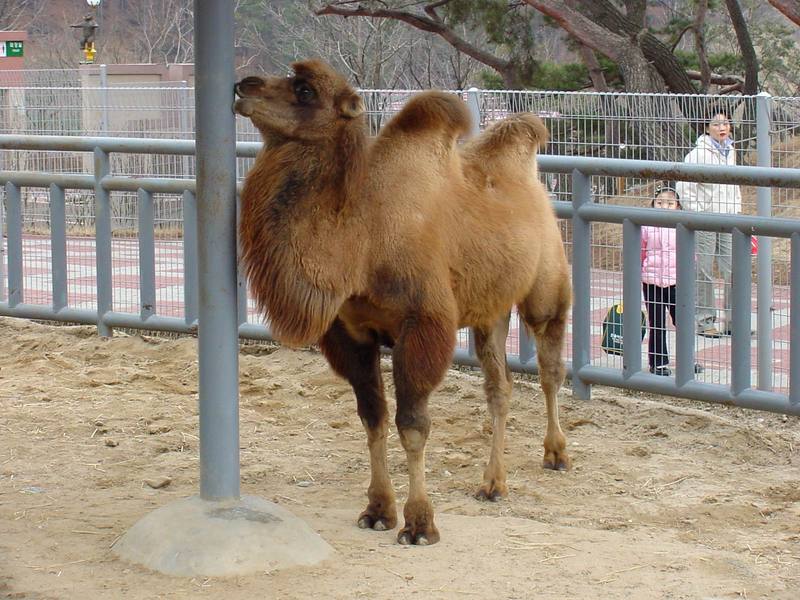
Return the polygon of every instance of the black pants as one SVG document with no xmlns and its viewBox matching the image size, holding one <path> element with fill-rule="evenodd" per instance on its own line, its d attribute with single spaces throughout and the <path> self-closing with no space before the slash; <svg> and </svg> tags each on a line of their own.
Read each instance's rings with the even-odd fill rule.
<svg viewBox="0 0 800 600">
<path fill-rule="evenodd" d="M 645 302 L 647 310 L 649 327 L 648 352 L 648 361 L 650 369 L 668 365 L 669 361 L 666 326 L 666 309 L 668 309 L 673 323 L 675 325 L 676 293 L 676 286 L 661 287 L 651 284 L 643 283 L 643 289 Z"/>
</svg>

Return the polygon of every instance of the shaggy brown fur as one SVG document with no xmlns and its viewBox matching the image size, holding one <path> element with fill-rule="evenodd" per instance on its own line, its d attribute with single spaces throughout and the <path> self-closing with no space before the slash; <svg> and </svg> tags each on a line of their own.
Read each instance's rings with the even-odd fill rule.
<svg viewBox="0 0 800 600">
<path fill-rule="evenodd" d="M 360 527 L 383 530 L 397 525 L 395 496 L 387 468 L 388 413 L 379 363 L 380 344 L 393 346 L 393 371 L 397 400 L 396 427 L 408 457 L 409 491 L 398 541 L 404 544 L 431 544 L 439 539 L 425 485 L 424 449 L 431 425 L 426 402 L 451 363 L 458 328 L 468 326 L 474 329 L 477 353 L 485 373 L 487 401 L 494 425 L 491 453 L 477 497 L 495 500 L 508 494 L 503 459 L 505 424 L 512 384 L 504 353 L 509 313 L 514 304 L 536 339 L 542 387 L 546 398 L 548 424 L 544 442 L 544 467 L 566 469 L 570 463 L 558 419 L 557 394 L 565 376 L 561 353 L 571 294 L 566 258 L 549 199 L 537 179 L 536 150 L 548 139 L 545 127 L 535 115 L 521 113 L 489 127 L 483 134 L 459 147 L 456 140 L 469 131 L 469 116 L 463 102 L 455 96 L 435 91 L 418 94 L 368 144 L 361 99 L 340 75 L 322 62 L 308 61 L 293 65 L 295 74 L 288 78 L 246 78 L 237 84 L 236 112 L 250 118 L 266 142 L 247 178 L 242 196 L 240 237 L 244 264 L 252 291 L 278 339 L 297 345 L 319 343 L 332 368 L 352 384 L 367 436 L 372 472 L 367 507 L 357 520 Z"/>
</svg>

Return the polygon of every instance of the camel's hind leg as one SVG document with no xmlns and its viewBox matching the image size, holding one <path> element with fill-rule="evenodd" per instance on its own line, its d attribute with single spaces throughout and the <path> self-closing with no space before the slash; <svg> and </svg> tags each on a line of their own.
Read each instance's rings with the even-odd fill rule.
<svg viewBox="0 0 800 600">
<path fill-rule="evenodd" d="M 398 543 L 405 544 L 427 545 L 439 541 L 439 533 L 434 523 L 434 512 L 426 491 L 425 480 L 425 447 L 430 430 L 430 419 L 428 415 L 428 397 L 439 383 L 450 365 L 455 344 L 455 326 L 447 320 L 420 315 L 406 319 L 393 351 L 393 372 L 396 390 L 397 405 L 396 424 L 400 439 L 406 452 L 409 478 L 409 493 L 404 509 L 405 524 L 398 534 Z"/>
<path fill-rule="evenodd" d="M 537 347 L 540 383 L 546 399 L 547 417 L 547 428 L 544 440 L 544 468 L 559 470 L 568 470 L 572 464 L 566 450 L 566 439 L 559 422 L 557 394 L 563 382 L 566 372 L 561 354 L 565 336 L 569 306 L 569 288 L 554 308 L 546 312 L 541 307 L 541 299 L 530 295 L 518 307 L 522 318 L 534 335 Z"/>
<path fill-rule="evenodd" d="M 358 412 L 367 434 L 371 468 L 371 479 L 368 491 L 368 507 L 359 515 L 358 526 L 365 529 L 386 530 L 394 528 L 397 523 L 395 496 L 389 475 L 387 453 L 388 413 L 380 367 L 380 346 L 375 338 L 361 344 L 350 336 L 341 321 L 337 319 L 319 343 L 323 352 L 334 371 L 348 380 L 352 386 L 356 396 Z"/>
<path fill-rule="evenodd" d="M 505 315 L 493 329 L 474 328 L 477 355 L 481 363 L 485 379 L 484 387 L 488 406 L 492 421 L 492 442 L 489 462 L 484 472 L 483 481 L 476 494 L 476 498 L 496 501 L 507 495 L 506 470 L 503 457 L 505 445 L 505 432 L 509 398 L 512 391 L 512 378 L 506 362 L 505 343 L 508 332 L 510 315 Z"/>
</svg>

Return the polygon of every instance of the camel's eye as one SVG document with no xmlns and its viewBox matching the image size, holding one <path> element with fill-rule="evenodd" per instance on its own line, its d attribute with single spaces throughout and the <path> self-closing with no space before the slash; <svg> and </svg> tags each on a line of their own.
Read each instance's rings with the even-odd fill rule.
<svg viewBox="0 0 800 600">
<path fill-rule="evenodd" d="M 313 88 L 305 81 L 297 81 L 294 85 L 294 93 L 299 103 L 304 105 L 309 103 L 315 99 L 316 94 Z"/>
</svg>

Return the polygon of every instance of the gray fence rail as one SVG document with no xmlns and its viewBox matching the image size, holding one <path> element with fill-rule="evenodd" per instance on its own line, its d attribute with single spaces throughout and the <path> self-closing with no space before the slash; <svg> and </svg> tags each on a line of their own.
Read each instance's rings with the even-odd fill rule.
<svg viewBox="0 0 800 600">
<path fill-rule="evenodd" d="M 571 201 L 554 200 L 557 215 L 572 226 L 571 248 L 575 302 L 572 317 L 569 373 L 577 396 L 588 398 L 593 383 L 800 415 L 800 352 L 790 352 L 787 393 L 775 390 L 770 381 L 754 385 L 749 332 L 752 283 L 750 236 L 788 240 L 791 246 L 791 268 L 796 267 L 800 249 L 800 222 L 794 219 L 761 215 L 726 215 L 667 211 L 599 203 L 593 190 L 592 177 L 631 177 L 723 182 L 777 189 L 800 189 L 800 170 L 749 166 L 731 168 L 666 162 L 542 155 L 538 162 L 543 173 L 568 175 L 571 183 Z M 165 154 L 190 157 L 194 152 L 194 142 L 127 138 L 92 138 L 0 135 L 0 149 L 91 152 L 94 167 L 91 175 L 14 171 L 0 171 L 0 181 L 5 187 L 7 246 L 7 299 L 0 303 L 0 315 L 94 324 L 102 335 L 109 335 L 114 327 L 192 333 L 197 330 L 197 225 L 194 180 L 114 175 L 109 170 L 112 154 Z M 731 340 L 730 381 L 726 384 L 698 381 L 692 370 L 695 350 L 692 310 L 679 311 L 676 334 L 676 377 L 659 377 L 642 371 L 637 311 L 625 311 L 625 348 L 621 367 L 597 365 L 592 359 L 592 263 L 591 226 L 604 223 L 622 227 L 622 298 L 628 306 L 638 306 L 642 300 L 639 262 L 641 225 L 677 227 L 679 242 L 678 305 L 694 308 L 694 231 L 710 230 L 733 233 L 733 335 Z M 153 198 L 157 194 L 179 194 L 184 198 L 182 244 L 184 263 L 182 315 L 162 315 L 156 301 Z M 66 234 L 64 196 L 67 191 L 92 192 L 95 204 L 94 235 L 97 303 L 89 309 L 71 303 L 66 274 Z M 111 193 L 123 191 L 136 193 L 138 201 L 138 311 L 116 310 L 112 278 Z M 49 303 L 25 302 L 21 190 L 28 188 L 45 189 L 49 198 L 50 289 Z M 535 349 L 521 330 L 518 350 L 509 356 L 510 367 L 517 372 L 536 372 Z M 268 327 L 248 321 L 248 302 L 245 292 L 239 295 L 240 337 L 264 340 L 272 339 Z M 794 277 L 789 290 L 789 314 L 794 313 L 800 301 L 800 281 Z M 257 143 L 238 143 L 237 156 L 253 159 L 261 145 Z M 477 360 L 462 343 L 454 358 L 459 364 L 476 365 Z M 800 333 L 796 324 L 790 324 L 789 345 L 794 349 Z M 770 345 L 770 328 L 758 331 L 758 343 Z"/>
</svg>

